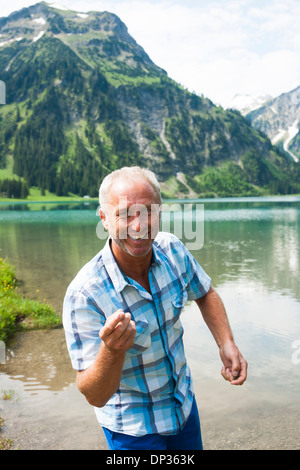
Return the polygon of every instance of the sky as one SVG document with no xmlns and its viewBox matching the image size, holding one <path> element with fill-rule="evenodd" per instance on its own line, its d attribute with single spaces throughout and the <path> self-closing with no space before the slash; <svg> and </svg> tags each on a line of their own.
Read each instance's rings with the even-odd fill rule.
<svg viewBox="0 0 300 470">
<path fill-rule="evenodd" d="M 144 49 L 155 64 L 166 70 L 169 76 L 189 90 L 210 99 L 216 104 L 226 107 L 230 106 L 235 95 L 269 95 L 275 97 L 292 90 L 300 85 L 300 0 L 114 0 L 56 0 L 59 4 L 69 9 L 81 12 L 93 10 L 114 12 L 126 25 L 130 34 Z M 12 12 L 38 2 L 33 0 L 0 0 L 0 17 L 8 15 Z"/>
</svg>

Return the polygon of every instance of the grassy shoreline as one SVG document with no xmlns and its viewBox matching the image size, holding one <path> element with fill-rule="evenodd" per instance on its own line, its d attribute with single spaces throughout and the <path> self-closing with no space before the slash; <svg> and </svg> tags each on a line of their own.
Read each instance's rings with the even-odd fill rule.
<svg viewBox="0 0 300 470">
<path fill-rule="evenodd" d="M 57 196 L 56 194 L 50 193 L 47 189 L 44 195 L 42 195 L 40 189 L 31 187 L 30 192 L 26 199 L 13 198 L 3 197 L 2 198 L 0 194 L 0 203 L 19 203 L 48 202 L 80 202 L 97 201 L 97 198 L 87 197 L 83 197 L 76 195 L 71 194 L 67 196 Z"/>
<path fill-rule="evenodd" d="M 12 337 L 15 332 L 22 330 L 39 329 L 57 327 L 61 325 L 61 318 L 49 304 L 35 300 L 23 298 L 17 291 L 17 281 L 15 273 L 15 268 L 6 261 L 0 258 L 0 340 L 5 342 Z"/>
<path fill-rule="evenodd" d="M 82 197 L 74 195 L 66 196 L 57 196 L 54 194 L 47 192 L 43 197 L 40 193 L 40 191 L 35 191 L 25 199 L 21 199 L 0 197 L 0 204 L 13 204 L 17 203 L 22 204 L 41 203 L 79 203 L 98 202 L 98 197 Z M 276 198 L 280 197 L 284 198 L 293 197 L 299 197 L 300 194 L 277 194 L 257 196 L 242 196 L 212 197 L 200 197 L 193 198 L 171 197 L 164 197 L 165 195 L 163 193 L 163 200 L 166 202 L 176 200 L 191 200 L 212 199 L 248 198 L 259 197 Z"/>
<path fill-rule="evenodd" d="M 24 298 L 17 293 L 17 281 L 15 273 L 15 268 L 6 261 L 0 258 L 0 341 L 7 342 L 17 331 L 34 329 L 51 328 L 61 326 L 61 319 L 52 307 L 45 303 L 34 300 Z M 5 437 L 3 433 L 5 426 L 5 421 L 0 415 L 0 450 L 11 450 L 13 443 L 11 439 Z M 1 399 L 8 399 L 8 396 L 2 396 Z"/>
</svg>

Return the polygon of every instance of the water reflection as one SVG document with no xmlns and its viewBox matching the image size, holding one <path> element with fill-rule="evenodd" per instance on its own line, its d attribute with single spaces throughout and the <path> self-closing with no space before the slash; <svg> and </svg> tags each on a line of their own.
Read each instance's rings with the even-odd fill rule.
<svg viewBox="0 0 300 470">
<path fill-rule="evenodd" d="M 287 318 L 287 313 L 268 316 L 266 309 L 277 302 L 271 299 L 272 295 L 281 295 L 283 300 L 282 311 L 289 311 L 289 298 L 300 301 L 299 266 L 299 222 L 300 202 L 286 201 L 276 204 L 258 200 L 254 202 L 233 202 L 229 204 L 217 201 L 205 203 L 204 220 L 204 244 L 200 250 L 193 250 L 193 254 L 212 278 L 216 288 L 221 289 L 231 306 L 241 295 L 241 302 L 256 296 L 260 304 L 255 309 L 257 313 L 247 319 L 256 331 L 266 335 L 277 318 Z M 47 210 L 0 211 L 0 256 L 8 258 L 17 268 L 17 275 L 23 282 L 19 289 L 23 294 L 33 298 L 45 299 L 61 313 L 63 298 L 67 287 L 82 265 L 94 256 L 104 245 L 105 241 L 97 238 L 96 229 L 99 219 L 96 213 L 97 204 L 88 207 L 81 204 L 70 205 L 50 205 Z M 278 326 L 278 332 L 284 334 L 284 322 Z M 265 319 L 268 327 L 263 328 L 260 320 Z M 192 216 L 185 211 L 187 218 Z M 192 212 L 195 206 L 189 207 Z M 297 322 L 294 317 L 292 323 Z"/>
<path fill-rule="evenodd" d="M 11 379 L 24 382 L 24 391 L 31 395 L 35 395 L 41 390 L 47 390 L 55 392 L 62 390 L 75 380 L 75 373 L 69 366 L 69 356 L 66 348 L 64 334 L 62 329 L 53 329 L 55 330 L 35 331 L 31 331 L 18 334 L 7 344 L 7 355 L 6 364 L 1 367 L 1 372 L 5 372 Z"/>
<path fill-rule="evenodd" d="M 204 203 L 204 243 L 201 249 L 193 250 L 194 255 L 212 277 L 216 287 L 227 281 L 241 278 L 256 281 L 272 291 L 287 293 L 300 300 L 299 267 L 299 243 L 300 197 L 295 201 L 284 198 L 276 203 L 259 198 L 253 201 L 245 200 L 236 202 L 212 201 Z M 105 242 L 97 237 L 96 228 L 100 218 L 96 215 L 97 203 L 87 203 L 90 205 L 76 204 L 47 205 L 47 210 L 33 210 L 27 211 L 3 210 L 4 205 L 0 205 L 0 256 L 8 258 L 17 268 L 17 277 L 23 280 L 22 293 L 31 296 L 36 296 L 36 289 L 40 291 L 39 296 L 50 303 L 61 312 L 61 303 L 67 285 L 81 267 L 103 247 Z M 184 215 L 190 217 L 189 212 L 185 210 Z M 180 210 L 173 214 L 177 218 Z"/>
<path fill-rule="evenodd" d="M 299 207 L 293 209 L 281 210 L 281 216 L 272 216 L 272 209 L 264 211 L 263 216 L 258 220 L 222 220 L 209 220 L 209 214 L 205 213 L 205 239 L 203 249 L 193 253 L 205 266 L 217 285 L 222 283 L 229 279 L 236 279 L 243 278 L 260 282 L 271 291 L 287 293 L 300 300 L 299 267 L 299 229 L 300 211 Z M 265 216 L 265 212 L 270 213 Z"/>
</svg>

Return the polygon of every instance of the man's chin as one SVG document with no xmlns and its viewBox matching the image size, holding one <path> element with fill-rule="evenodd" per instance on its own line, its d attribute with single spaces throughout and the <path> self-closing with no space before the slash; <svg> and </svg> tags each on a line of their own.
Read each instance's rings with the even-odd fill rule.
<svg viewBox="0 0 300 470">
<path fill-rule="evenodd" d="M 137 257 L 146 256 L 152 248 L 153 240 L 145 239 L 134 240 L 130 238 L 129 241 L 127 238 L 127 243 L 125 243 L 125 250 L 130 254 L 133 256 Z"/>
<path fill-rule="evenodd" d="M 116 245 L 124 252 L 134 257 L 141 257 L 145 256 L 150 252 L 152 248 L 153 240 L 148 238 L 142 239 L 133 239 L 129 237 L 126 240 L 114 239 L 113 240 Z"/>
</svg>

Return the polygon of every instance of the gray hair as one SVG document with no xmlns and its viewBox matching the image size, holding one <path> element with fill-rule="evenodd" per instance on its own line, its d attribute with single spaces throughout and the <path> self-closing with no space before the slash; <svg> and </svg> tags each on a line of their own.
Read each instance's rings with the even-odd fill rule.
<svg viewBox="0 0 300 470">
<path fill-rule="evenodd" d="M 120 178 L 129 179 L 138 181 L 142 178 L 149 182 L 156 193 L 159 200 L 159 204 L 161 204 L 161 191 L 160 186 L 157 179 L 155 175 L 151 170 L 137 166 L 130 167 L 123 167 L 114 171 L 105 177 L 102 182 L 99 189 L 99 200 L 100 206 L 102 209 L 107 202 L 107 198 L 110 188 L 115 181 Z"/>
</svg>

